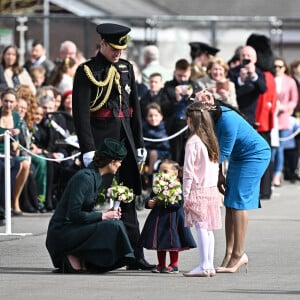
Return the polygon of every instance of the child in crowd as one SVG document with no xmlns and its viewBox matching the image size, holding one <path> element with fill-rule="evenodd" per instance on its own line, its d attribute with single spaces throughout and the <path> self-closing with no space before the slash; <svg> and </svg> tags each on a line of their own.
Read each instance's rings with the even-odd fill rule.
<svg viewBox="0 0 300 300">
<path fill-rule="evenodd" d="M 30 68 L 30 75 L 32 79 L 33 83 L 35 86 L 37 90 L 43 86 L 45 85 L 46 79 L 46 71 L 44 67 L 40 65 L 39 66 L 35 66 Z"/>
<path fill-rule="evenodd" d="M 154 165 L 157 160 L 161 160 L 169 157 L 170 146 L 169 141 L 166 138 L 168 137 L 166 131 L 161 110 L 160 105 L 156 103 L 149 103 L 146 108 L 146 120 L 143 124 L 143 134 L 144 138 L 153 139 L 153 140 L 162 139 L 166 139 L 158 142 L 154 141 L 145 140 L 145 148 L 147 149 L 148 157 L 147 156 L 148 168 L 146 174 L 145 172 L 145 177 L 147 177 L 147 182 L 151 184 L 152 182 L 152 178 L 154 169 Z"/>
<path fill-rule="evenodd" d="M 146 118 L 147 111 L 146 110 L 148 104 L 152 103 L 156 103 L 160 105 L 160 101 L 162 96 L 163 86 L 163 82 L 162 75 L 159 73 L 154 73 L 150 75 L 149 80 L 149 89 L 146 94 L 142 97 L 141 98 L 140 102 L 141 112 L 143 120 L 147 119 Z"/>
<path fill-rule="evenodd" d="M 182 274 L 188 277 L 210 277 L 215 276 L 214 261 L 214 237 L 213 230 L 221 229 L 220 194 L 217 186 L 218 180 L 219 164 L 219 148 L 209 113 L 203 103 L 197 102 L 188 106 L 186 110 L 187 122 L 190 131 L 190 135 L 187 141 L 185 149 L 185 155 L 183 171 L 183 194 L 185 202 L 184 206 L 185 214 L 185 223 L 187 227 L 195 226 L 197 234 L 200 258 L 200 262 L 198 266 L 189 272 Z"/>
<path fill-rule="evenodd" d="M 196 245 L 191 232 L 189 228 L 184 227 L 184 222 L 183 199 L 176 203 L 165 205 L 158 202 L 155 198 L 155 194 L 152 192 L 149 199 L 146 202 L 146 207 L 152 209 L 145 222 L 141 235 L 141 243 L 144 248 L 152 250 L 157 250 L 158 264 L 152 271 L 154 273 L 167 273 L 171 274 L 178 273 L 178 265 L 179 251 L 186 250 L 197 247 Z M 176 162 L 166 159 L 161 162 L 159 169 L 160 172 L 175 175 L 179 180 L 179 166 Z M 168 267 L 166 267 L 166 252 L 169 251 L 170 257 L 170 263 Z"/>
</svg>

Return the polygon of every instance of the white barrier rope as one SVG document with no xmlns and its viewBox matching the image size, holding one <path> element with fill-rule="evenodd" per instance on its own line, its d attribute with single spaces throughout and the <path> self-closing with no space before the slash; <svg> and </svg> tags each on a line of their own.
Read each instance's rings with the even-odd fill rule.
<svg viewBox="0 0 300 300">
<path fill-rule="evenodd" d="M 34 153 L 29 150 L 21 145 L 22 144 L 17 145 L 23 150 L 30 154 L 30 155 L 49 161 L 56 161 L 54 162 L 60 161 L 64 161 L 76 158 L 77 157 L 82 153 L 80 152 L 79 152 L 71 156 L 59 159 L 51 158 L 44 157 Z M 18 142 L 11 136 L 10 135 L 10 139 L 16 142 Z"/>
<path fill-rule="evenodd" d="M 157 139 L 152 139 L 144 137 L 142 138 L 146 141 L 155 142 L 161 142 L 163 141 L 170 140 L 176 137 L 188 129 L 188 126 L 185 126 L 185 127 L 176 133 L 172 135 L 165 138 Z M 288 136 L 287 137 L 279 138 L 279 141 L 287 141 L 294 138 L 295 137 L 300 133 L 300 127 L 299 129 L 295 131 L 295 132 Z"/>
<path fill-rule="evenodd" d="M 145 137 L 142 138 L 146 141 L 155 142 L 160 142 L 173 139 L 175 138 L 179 135 L 184 132 L 188 129 L 188 126 L 186 126 L 180 130 L 172 135 L 164 138 L 157 139 L 153 139 Z M 61 159 L 59 159 L 43 158 L 50 161 L 63 161 L 76 158 L 77 157 L 82 153 L 79 152 L 74 155 Z M 279 138 L 280 141 L 287 141 L 297 136 L 300 132 L 300 127 L 299 129 L 290 135 L 286 137 L 282 138 Z M 41 158 L 42 157 L 38 155 L 33 153 L 32 152 L 21 145 L 19 145 L 22 149 L 31 155 Z M 11 138 L 13 141 L 17 141 L 12 137 Z M 5 134 L 1 134 L 0 136 L 2 136 Z"/>
<path fill-rule="evenodd" d="M 5 229 L 5 233 L 0 235 L 21 235 L 19 236 L 31 235 L 31 233 L 12 233 L 11 226 L 11 183 L 10 148 L 10 139 L 15 142 L 17 142 L 10 134 L 8 130 L 4 132 L 6 133 L 0 135 L 0 137 L 4 136 L 5 163 L 5 224 L 6 228 Z M 53 161 L 57 162 L 59 161 L 63 161 L 75 158 L 81 154 L 80 152 L 68 157 L 60 159 L 53 159 L 44 157 L 31 152 L 31 151 L 19 144 L 18 146 L 25 151 L 31 155 L 48 161 Z"/>
<path fill-rule="evenodd" d="M 188 129 L 188 126 L 186 126 L 180 130 L 176 133 L 172 135 L 165 138 L 157 139 L 152 139 L 144 137 L 142 138 L 146 141 L 155 142 L 160 142 L 168 140 L 170 140 L 176 137 Z"/>
<path fill-rule="evenodd" d="M 287 141 L 297 136 L 300 132 L 300 128 L 298 129 L 293 133 L 290 135 L 286 137 L 281 138 L 278 140 L 283 141 Z"/>
</svg>

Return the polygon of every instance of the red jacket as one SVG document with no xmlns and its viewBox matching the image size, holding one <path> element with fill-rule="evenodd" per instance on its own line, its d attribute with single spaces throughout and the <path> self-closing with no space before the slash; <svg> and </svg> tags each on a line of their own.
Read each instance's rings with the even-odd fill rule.
<svg viewBox="0 0 300 300">
<path fill-rule="evenodd" d="M 274 124 L 274 118 L 276 106 L 277 98 L 276 85 L 274 77 L 269 71 L 264 72 L 267 90 L 265 93 L 259 95 L 256 111 L 256 122 L 258 126 L 257 131 L 260 132 L 265 132 L 269 131 L 273 128 Z"/>
</svg>

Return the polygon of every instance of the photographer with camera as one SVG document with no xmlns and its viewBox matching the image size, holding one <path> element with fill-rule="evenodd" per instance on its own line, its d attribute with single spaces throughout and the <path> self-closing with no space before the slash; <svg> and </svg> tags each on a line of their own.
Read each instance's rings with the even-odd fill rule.
<svg viewBox="0 0 300 300">
<path fill-rule="evenodd" d="M 247 119 L 252 126 L 256 127 L 255 121 L 256 117 L 256 111 L 257 103 L 259 95 L 266 91 L 266 85 L 264 73 L 256 67 L 257 58 L 256 51 L 250 46 L 244 46 L 240 52 L 240 58 L 241 62 L 240 66 L 230 69 L 228 74 L 231 81 L 234 82 L 236 90 L 238 106 L 240 111 Z"/>
<path fill-rule="evenodd" d="M 175 65 L 174 76 L 173 80 L 166 82 L 163 89 L 161 100 L 161 106 L 166 126 L 167 133 L 169 136 L 175 134 L 187 125 L 186 121 L 185 110 L 186 106 L 190 103 L 190 97 L 196 92 L 201 90 L 197 82 L 191 80 L 191 66 L 186 59 L 179 59 Z M 186 140 L 186 135 L 185 132 L 170 140 L 171 159 L 182 166 L 184 159 L 184 148 Z"/>
</svg>

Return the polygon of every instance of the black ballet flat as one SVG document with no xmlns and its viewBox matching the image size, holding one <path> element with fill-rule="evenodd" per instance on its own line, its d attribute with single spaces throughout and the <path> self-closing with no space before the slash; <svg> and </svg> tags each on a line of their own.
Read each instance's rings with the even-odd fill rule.
<svg viewBox="0 0 300 300">
<path fill-rule="evenodd" d="M 23 214 L 23 212 L 22 211 L 18 211 L 13 209 L 11 212 L 11 215 L 14 216 L 22 216 Z"/>
</svg>

